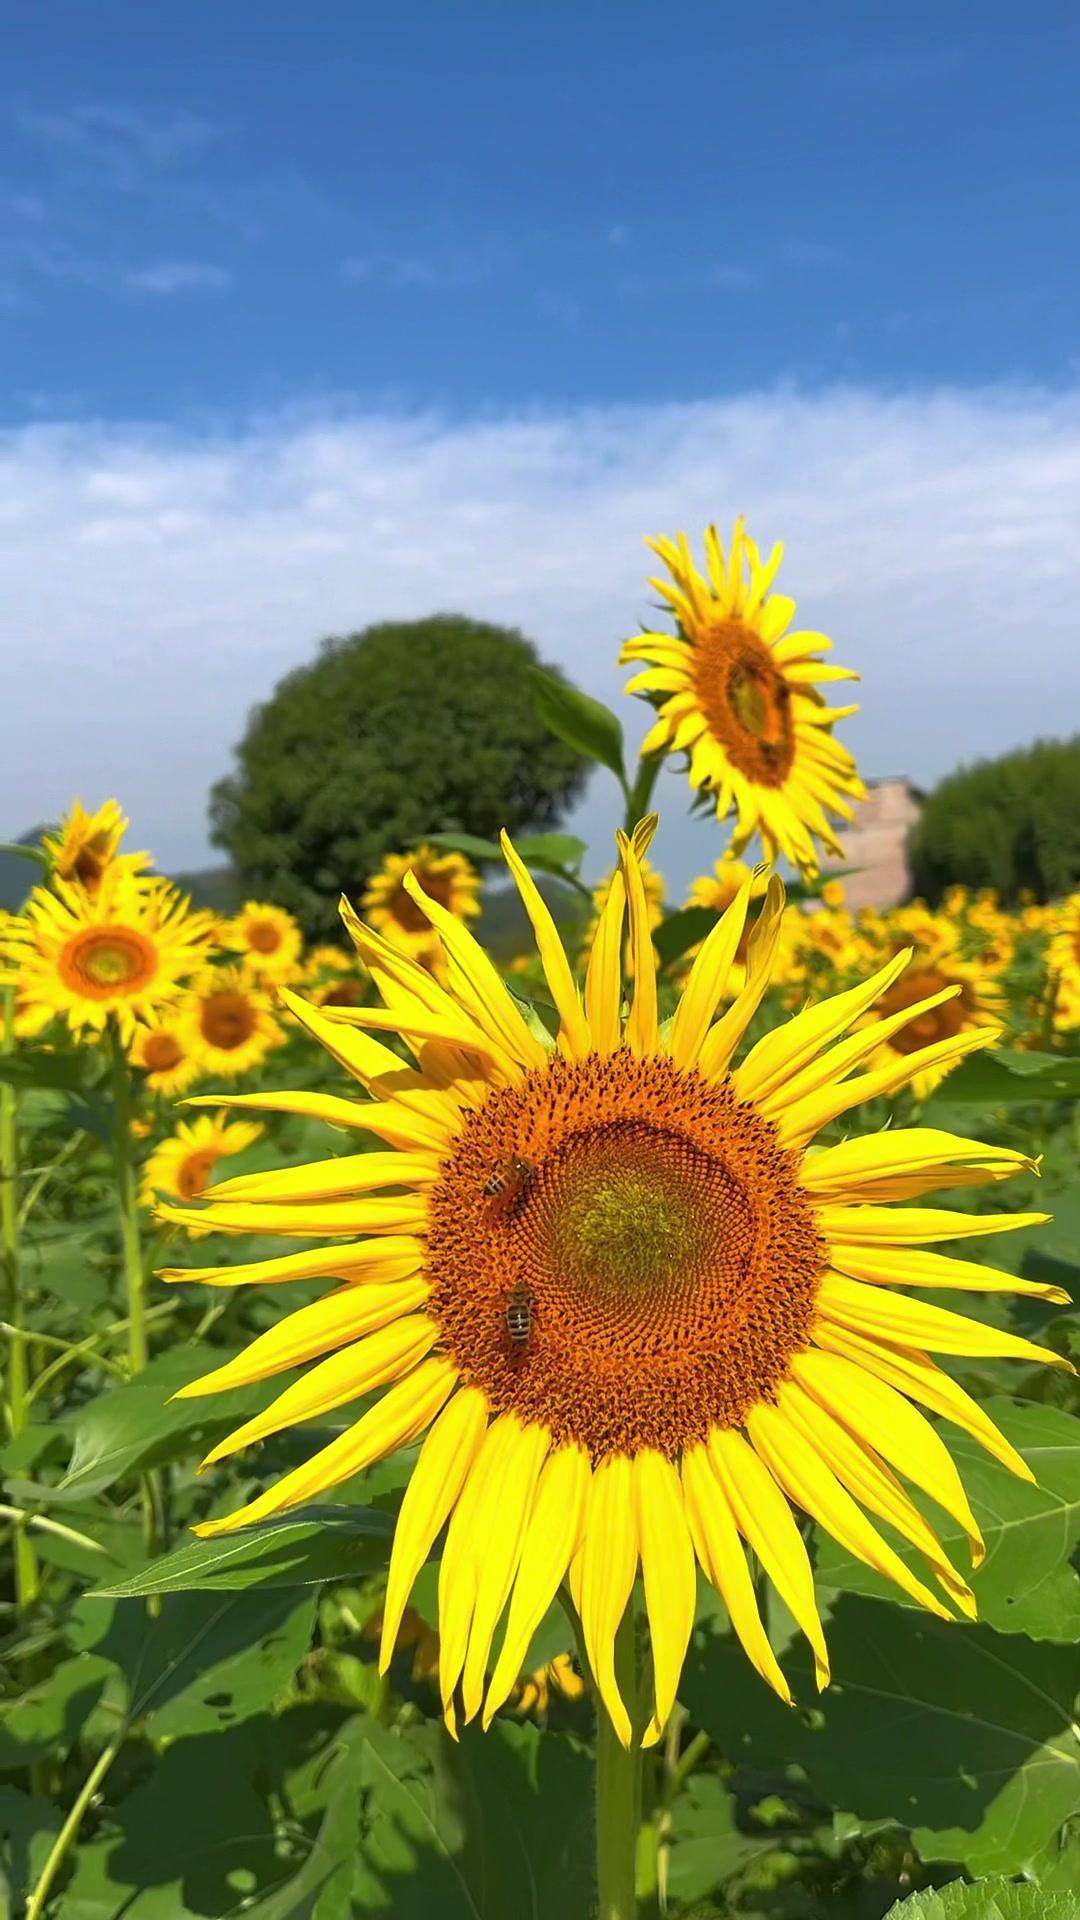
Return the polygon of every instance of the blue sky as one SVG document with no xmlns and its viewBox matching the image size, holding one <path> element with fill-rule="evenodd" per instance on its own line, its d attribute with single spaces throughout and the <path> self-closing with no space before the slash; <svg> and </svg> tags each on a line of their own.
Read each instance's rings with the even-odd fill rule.
<svg viewBox="0 0 1080 1920">
<path fill-rule="evenodd" d="M 468 409 L 508 404 L 702 397 L 784 378 L 802 382 L 1072 377 L 1080 312 L 1076 207 L 1080 130 L 1075 100 L 1080 16 L 1071 4 L 933 6 L 634 4 L 532 0 L 532 4 L 266 4 L 231 7 L 53 0 L 8 24 L 0 169 L 4 412 L 13 420 L 53 413 L 169 418 L 203 408 L 245 410 L 343 392 L 369 401 Z"/>
<path fill-rule="evenodd" d="M 591 691 L 620 707 L 632 745 L 648 724 L 640 703 L 621 701 L 617 646 L 649 613 L 643 535 L 747 515 L 760 541 L 787 540 L 784 587 L 863 676 L 863 711 L 845 730 L 869 775 L 904 772 L 927 784 L 961 761 L 1073 726 L 1079 709 L 1080 277 L 1077 260 L 1079 14 L 1073 4 L 1009 5 L 595 4 L 595 0 L 224 6 L 52 0 L 11 16 L 0 88 L 0 648 L 11 662 L 0 767 L 0 840 L 82 799 L 118 793 L 161 863 L 186 866 L 207 859 L 205 800 L 256 702 L 326 634 L 452 607 L 520 626 Z M 716 830 L 686 823 L 684 784 L 670 780 L 662 857 L 678 890 L 721 851 Z M 606 842 L 615 807 L 598 775 L 580 821 Z"/>
</svg>

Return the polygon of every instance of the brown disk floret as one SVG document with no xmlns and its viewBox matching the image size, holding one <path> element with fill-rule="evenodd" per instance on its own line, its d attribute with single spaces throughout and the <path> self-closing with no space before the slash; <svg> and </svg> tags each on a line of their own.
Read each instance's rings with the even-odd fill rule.
<svg viewBox="0 0 1080 1920">
<path fill-rule="evenodd" d="M 923 1012 L 892 1036 L 889 1043 L 896 1052 L 907 1053 L 962 1032 L 968 1024 L 972 1007 L 971 989 L 966 981 L 961 984 L 961 992 L 953 998 Z M 888 1018 L 955 983 L 946 975 L 931 969 L 909 970 L 881 997 L 875 1008 L 875 1017 Z"/>
<path fill-rule="evenodd" d="M 256 1012 L 251 1002 L 240 992 L 223 989 L 212 993 L 202 1002 L 199 1015 L 201 1032 L 207 1043 L 221 1050 L 229 1050 L 242 1045 L 250 1039 L 256 1028 Z"/>
<path fill-rule="evenodd" d="M 759 785 L 782 787 L 792 768 L 795 747 L 790 687 L 772 660 L 770 649 L 739 620 L 718 623 L 701 633 L 695 647 L 695 687 L 709 727 L 739 771 Z"/>
<path fill-rule="evenodd" d="M 431 1197 L 429 1239 L 430 1309 L 465 1380 L 481 1388 L 495 1411 L 547 1426 L 556 1441 L 579 1440 L 594 1457 L 652 1446 L 672 1456 L 716 1427 L 738 1425 L 753 1405 L 774 1395 L 792 1353 L 807 1345 L 816 1290 L 828 1253 L 798 1179 L 799 1156 L 779 1146 L 774 1126 L 731 1092 L 661 1058 L 640 1059 L 624 1050 L 574 1063 L 557 1058 L 516 1087 L 495 1090 L 470 1117 Z M 529 1302 L 529 1335 L 521 1337 L 521 1303 Z"/>
</svg>

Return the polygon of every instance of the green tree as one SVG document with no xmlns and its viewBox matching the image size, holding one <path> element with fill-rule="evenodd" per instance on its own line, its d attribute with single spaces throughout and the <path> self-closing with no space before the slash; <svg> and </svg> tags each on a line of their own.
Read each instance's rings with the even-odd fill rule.
<svg viewBox="0 0 1080 1920">
<path fill-rule="evenodd" d="M 1030 890 L 1039 901 L 1053 898 L 1080 888 L 1080 735 L 1063 742 L 1041 741 L 995 760 L 979 762 L 948 775 L 929 796 L 911 839 L 912 874 L 916 891 L 934 903 L 953 884 L 996 888 L 1006 902 L 1013 902 L 1023 890 Z"/>
<path fill-rule="evenodd" d="M 588 763 L 547 729 L 537 711 L 530 671 L 539 663 L 534 645 L 519 632 L 448 613 L 419 621 L 386 623 L 323 643 L 314 661 L 286 675 L 266 702 L 254 709 L 236 753 L 237 770 L 214 787 L 211 799 L 212 839 L 229 853 L 247 888 L 294 911 L 310 937 L 333 937 L 338 931 L 337 900 L 343 890 L 355 899 L 387 853 L 412 846 L 434 831 L 458 831 L 491 838 L 504 826 L 513 831 L 554 827 L 584 786 Z"/>
</svg>

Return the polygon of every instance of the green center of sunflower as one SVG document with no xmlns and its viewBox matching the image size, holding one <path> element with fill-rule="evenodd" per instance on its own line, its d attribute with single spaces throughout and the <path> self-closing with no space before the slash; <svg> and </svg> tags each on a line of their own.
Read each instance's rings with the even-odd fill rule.
<svg viewBox="0 0 1080 1920">
<path fill-rule="evenodd" d="M 703 1257 L 703 1221 L 692 1206 L 690 1161 L 693 1152 L 680 1142 L 660 1139 L 651 1129 L 628 1123 L 568 1144 L 545 1179 L 550 1195 L 540 1236 L 550 1261 L 580 1295 L 645 1306 L 649 1296 L 685 1285 Z"/>
</svg>

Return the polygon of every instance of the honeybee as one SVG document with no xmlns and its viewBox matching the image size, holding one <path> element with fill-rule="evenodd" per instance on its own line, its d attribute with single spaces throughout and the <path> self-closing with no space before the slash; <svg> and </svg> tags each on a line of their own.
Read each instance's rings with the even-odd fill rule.
<svg viewBox="0 0 1080 1920">
<path fill-rule="evenodd" d="M 494 1217 L 505 1217 L 513 1210 L 524 1196 L 533 1178 L 534 1170 L 531 1162 L 519 1156 L 512 1156 L 495 1170 L 484 1186 L 483 1195 L 488 1204 L 489 1213 Z"/>
<path fill-rule="evenodd" d="M 522 1352 L 531 1337 L 535 1304 L 535 1297 L 531 1289 L 525 1284 L 517 1284 L 509 1289 L 505 1297 L 504 1316 L 507 1332 L 513 1347 Z"/>
</svg>

